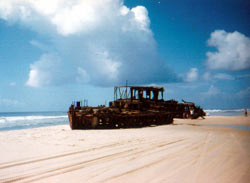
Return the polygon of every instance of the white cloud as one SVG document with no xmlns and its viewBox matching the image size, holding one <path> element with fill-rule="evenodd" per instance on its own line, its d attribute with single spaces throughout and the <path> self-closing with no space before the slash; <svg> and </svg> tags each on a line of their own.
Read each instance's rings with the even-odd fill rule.
<svg viewBox="0 0 250 183">
<path fill-rule="evenodd" d="M 138 6 L 136 7 L 131 9 L 131 12 L 135 13 L 134 14 L 135 21 L 137 22 L 138 28 L 144 30 L 144 31 L 148 31 L 149 29 L 149 24 L 150 22 L 148 17 L 148 13 L 146 8 L 142 6 Z"/>
<path fill-rule="evenodd" d="M 42 35 L 43 43 L 47 43 L 50 45 L 46 45 L 34 40 L 29 43 L 40 48 L 45 52 L 41 57 L 41 59 L 30 66 L 29 78 L 26 84 L 35 87 L 63 82 L 63 79 L 70 77 L 70 81 L 77 81 L 81 78 L 85 81 L 79 68 L 88 76 L 88 83 L 105 86 L 123 83 L 127 80 L 133 84 L 162 83 L 166 83 L 175 80 L 176 76 L 166 67 L 166 63 L 160 57 L 157 52 L 156 44 L 152 33 L 150 29 L 150 22 L 146 8 L 142 6 L 138 6 L 130 9 L 124 5 L 122 0 L 74 0 L 70 1 L 66 0 L 38 0 L 34 1 L 28 0 L 6 0 L 0 2 L 0 17 L 6 21 L 23 26 L 36 32 Z M 57 59 L 44 58 L 44 55 L 52 55 L 56 55 Z M 61 75 L 54 75 L 55 70 Z M 57 62 L 60 62 L 59 67 Z"/>
<path fill-rule="evenodd" d="M 202 95 L 205 96 L 214 96 L 219 94 L 222 92 L 220 90 L 212 85 L 211 85 L 208 90 L 207 92 L 203 92 Z"/>
<path fill-rule="evenodd" d="M 212 79 L 211 73 L 209 72 L 205 72 L 203 75 L 203 79 L 205 80 L 209 80 L 208 81 Z"/>
<path fill-rule="evenodd" d="M 124 16 L 128 14 L 130 10 L 128 10 L 130 9 L 125 6 L 122 6 L 120 9 L 120 13 Z"/>
<path fill-rule="evenodd" d="M 47 51 L 49 50 L 49 47 L 47 45 L 40 42 L 36 40 L 32 40 L 31 39 L 30 44 L 42 50 Z"/>
<path fill-rule="evenodd" d="M 230 71 L 237 71 L 247 69 L 250 67 L 250 39 L 244 35 L 236 31 L 232 33 L 228 33 L 223 30 L 217 30 L 213 32 L 212 31 L 210 39 L 208 41 L 208 45 L 216 48 L 218 50 L 214 52 L 208 52 L 206 53 L 207 57 L 207 61 L 206 62 L 207 66 L 211 69 L 222 69 Z"/>
<path fill-rule="evenodd" d="M 244 74 L 236 76 L 236 78 L 242 79 L 243 78 L 250 78 L 250 74 Z"/>
<path fill-rule="evenodd" d="M 236 92 L 236 96 L 240 97 L 241 98 L 250 97 L 250 87 L 249 87 L 245 89 L 240 91 L 237 93 Z"/>
<path fill-rule="evenodd" d="M 88 83 L 90 79 L 89 75 L 87 73 L 83 68 L 79 67 L 77 69 L 78 76 L 77 77 L 77 81 L 79 82 Z"/>
<path fill-rule="evenodd" d="M 216 74 L 214 76 L 215 79 L 226 80 L 234 80 L 234 77 L 228 74 L 220 73 Z"/>
<path fill-rule="evenodd" d="M 196 81 L 198 78 L 198 69 L 196 68 L 191 68 L 189 72 L 187 73 L 185 79 L 184 77 L 184 81 L 191 82 Z"/>
<path fill-rule="evenodd" d="M 228 74 L 222 73 L 212 74 L 209 72 L 205 72 L 203 75 L 203 79 L 209 81 L 216 79 L 219 80 L 217 79 L 222 80 L 232 80 L 236 79 L 232 76 Z"/>
<path fill-rule="evenodd" d="M 57 55 L 51 54 L 45 54 L 40 57 L 40 59 L 30 66 L 29 78 L 27 82 L 26 81 L 26 85 L 34 87 L 38 87 L 52 85 L 56 85 L 69 82 L 69 79 L 66 77 L 68 73 L 64 73 L 63 70 L 64 70 L 60 59 Z"/>
</svg>

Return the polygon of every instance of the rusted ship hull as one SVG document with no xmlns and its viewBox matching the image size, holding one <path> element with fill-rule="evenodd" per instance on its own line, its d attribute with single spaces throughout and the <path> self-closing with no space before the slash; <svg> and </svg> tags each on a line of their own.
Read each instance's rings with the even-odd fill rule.
<svg viewBox="0 0 250 183">
<path fill-rule="evenodd" d="M 87 129 L 96 128 L 97 124 L 97 117 L 93 116 L 87 116 L 80 114 L 82 113 L 76 112 L 68 112 L 68 115 L 71 129 Z"/>
<path fill-rule="evenodd" d="M 80 102 L 77 102 L 76 106 L 71 104 L 68 113 L 71 128 L 74 129 L 118 128 L 123 128 L 140 127 L 152 125 L 171 124 L 174 117 L 186 118 L 197 118 L 203 115 L 202 111 L 203 111 L 200 107 L 196 107 L 193 103 L 178 103 L 176 100 L 164 101 L 163 97 L 164 89 L 163 87 L 153 87 L 145 86 L 147 87 L 137 86 L 119 86 L 114 88 L 114 101 L 109 102 L 109 107 L 102 106 L 94 107 L 90 107 L 86 105 L 82 106 Z"/>
<path fill-rule="evenodd" d="M 70 124 L 71 129 L 99 129 L 126 128 L 132 128 L 148 126 L 152 125 L 171 124 L 173 121 L 173 117 L 171 113 L 167 112 L 161 113 L 157 112 L 143 113 L 136 112 L 132 113 L 108 114 L 101 114 L 87 115 L 81 112 L 77 111 L 69 111 L 68 113 Z"/>
<path fill-rule="evenodd" d="M 187 102 L 183 100 L 183 102 L 181 103 L 176 102 L 178 101 L 172 100 L 168 100 L 170 101 L 166 101 L 164 105 L 168 110 L 169 111 L 173 114 L 174 118 L 180 118 L 184 119 L 187 118 L 196 119 L 200 117 L 205 118 L 203 117 L 207 115 L 206 114 L 203 109 L 199 106 L 197 106 L 192 102 Z"/>
</svg>

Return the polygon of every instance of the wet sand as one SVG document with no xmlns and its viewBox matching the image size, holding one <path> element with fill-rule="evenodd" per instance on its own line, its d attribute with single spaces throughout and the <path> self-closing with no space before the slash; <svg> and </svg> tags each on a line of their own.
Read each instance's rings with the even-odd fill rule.
<svg viewBox="0 0 250 183">
<path fill-rule="evenodd" d="M 210 126 L 211 125 L 241 125 L 250 126 L 250 118 L 240 117 L 208 117 L 205 119 L 191 120 L 175 119 L 174 125 L 167 125 L 134 129 L 98 130 L 70 130 L 69 125 L 64 125 L 24 130 L 10 131 L 0 132 L 0 182 L 13 182 L 28 183 L 32 182 L 45 183 L 78 183 L 87 182 L 91 183 L 100 182 L 114 183 L 121 182 L 131 183 L 138 182 L 164 183 L 169 182 L 214 182 L 222 183 L 225 182 L 249 182 L 250 178 L 250 130 L 240 130 L 226 127 Z"/>
</svg>

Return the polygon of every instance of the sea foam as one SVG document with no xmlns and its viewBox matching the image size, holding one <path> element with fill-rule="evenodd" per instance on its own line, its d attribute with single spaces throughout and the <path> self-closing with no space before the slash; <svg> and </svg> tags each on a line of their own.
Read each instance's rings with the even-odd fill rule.
<svg viewBox="0 0 250 183">
<path fill-rule="evenodd" d="M 208 116 L 237 116 L 244 115 L 245 109 L 223 109 L 225 110 L 221 109 L 206 109 L 205 111 Z M 248 109 L 247 109 L 248 111 L 250 110 Z"/>
<path fill-rule="evenodd" d="M 65 112 L 23 112 L 25 113 L 20 112 L 18 113 L 0 113 L 0 130 L 7 130 L 31 128 L 38 127 L 55 125 L 68 123 L 68 117 Z"/>
</svg>

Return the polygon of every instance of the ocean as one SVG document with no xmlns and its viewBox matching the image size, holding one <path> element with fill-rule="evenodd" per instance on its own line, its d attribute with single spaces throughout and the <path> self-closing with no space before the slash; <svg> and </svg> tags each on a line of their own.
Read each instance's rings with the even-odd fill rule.
<svg viewBox="0 0 250 183">
<path fill-rule="evenodd" d="M 0 113 L 0 131 L 11 130 L 24 129 L 42 127 L 47 126 L 51 126 L 64 124 L 68 124 L 68 119 L 67 112 L 9 112 L 5 113 Z"/>
<path fill-rule="evenodd" d="M 14 112 L 0 113 L 0 131 L 13 130 L 24 129 L 41 127 L 48 126 L 60 125 L 65 124 L 69 124 L 67 113 L 68 112 L 64 112 L 60 111 L 62 112 Z M 244 114 L 244 109 L 229 110 L 209 109 L 205 111 L 208 117 L 209 116 L 243 116 Z"/>
<path fill-rule="evenodd" d="M 226 110 L 216 109 L 206 109 L 205 111 L 207 116 L 243 116 L 245 111 L 245 109 L 230 109 Z M 248 112 L 250 112 L 249 108 L 248 110 L 247 108 Z"/>
</svg>

